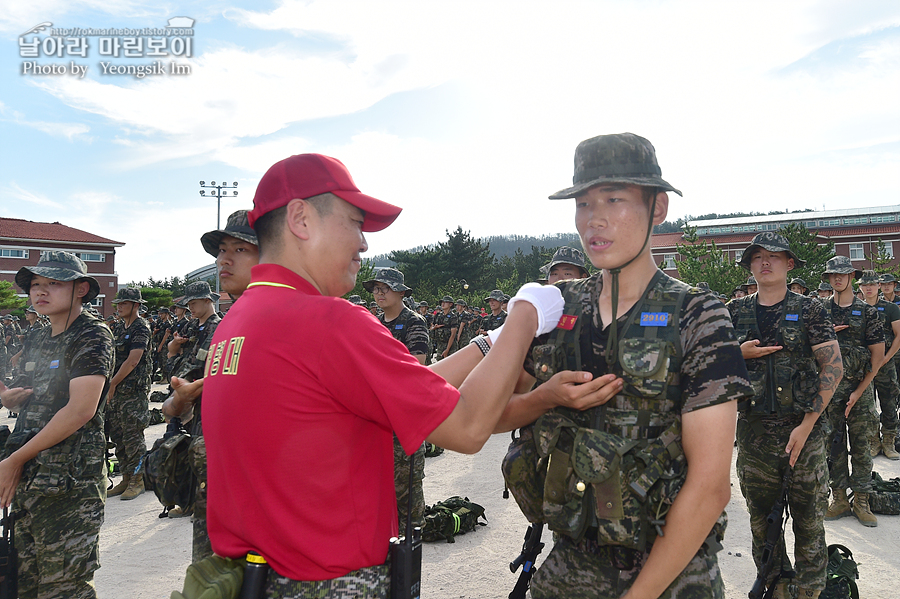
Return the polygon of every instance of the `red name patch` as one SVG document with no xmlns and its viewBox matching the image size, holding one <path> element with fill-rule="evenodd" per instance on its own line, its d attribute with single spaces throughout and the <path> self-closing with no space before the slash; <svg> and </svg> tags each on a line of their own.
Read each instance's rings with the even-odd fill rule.
<svg viewBox="0 0 900 599">
<path fill-rule="evenodd" d="M 563 315 L 560 319 L 558 323 L 557 328 L 568 330 L 573 330 L 574 327 L 577 321 L 578 317 L 574 315 Z"/>
</svg>

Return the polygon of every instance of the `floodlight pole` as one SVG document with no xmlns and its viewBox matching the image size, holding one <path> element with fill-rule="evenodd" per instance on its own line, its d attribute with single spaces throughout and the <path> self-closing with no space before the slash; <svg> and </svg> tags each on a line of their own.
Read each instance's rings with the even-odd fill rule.
<svg viewBox="0 0 900 599">
<path fill-rule="evenodd" d="M 238 182 L 236 181 L 230 186 L 224 181 L 217 185 L 216 181 L 212 181 L 208 184 L 201 180 L 200 183 L 201 190 L 199 192 L 201 196 L 208 197 L 215 197 L 217 200 L 217 222 L 216 229 L 221 230 L 221 197 L 228 197 L 228 190 L 232 190 L 237 188 Z M 216 267 L 216 293 L 220 295 L 220 279 L 217 264 Z M 215 303 L 215 311 L 219 312 L 219 300 L 217 299 Z M 232 195 L 237 196 L 238 192 L 235 190 Z M 206 188 L 210 190 L 207 196 Z"/>
</svg>

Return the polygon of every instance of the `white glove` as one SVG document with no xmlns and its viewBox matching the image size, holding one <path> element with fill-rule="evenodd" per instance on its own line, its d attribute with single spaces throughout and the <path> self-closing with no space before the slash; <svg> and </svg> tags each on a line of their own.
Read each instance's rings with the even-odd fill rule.
<svg viewBox="0 0 900 599">
<path fill-rule="evenodd" d="M 538 321 L 538 327 L 535 336 L 539 336 L 549 332 L 556 328 L 563 313 L 565 304 L 560 291 L 555 285 L 542 285 L 534 282 L 523 285 L 514 296 L 508 301 L 508 311 L 512 311 L 514 304 L 518 301 L 525 301 L 533 305 L 537 311 Z"/>
</svg>

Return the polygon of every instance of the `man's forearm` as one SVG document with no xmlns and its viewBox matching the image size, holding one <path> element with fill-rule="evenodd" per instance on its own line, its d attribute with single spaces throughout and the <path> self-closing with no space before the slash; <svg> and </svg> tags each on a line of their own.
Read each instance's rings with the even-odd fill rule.
<svg viewBox="0 0 900 599">
<path fill-rule="evenodd" d="M 832 342 L 814 348 L 814 354 L 819 366 L 819 391 L 813 403 L 813 410 L 817 418 L 825 409 L 830 402 L 843 376 L 843 370 L 842 359 L 837 342 Z"/>
</svg>

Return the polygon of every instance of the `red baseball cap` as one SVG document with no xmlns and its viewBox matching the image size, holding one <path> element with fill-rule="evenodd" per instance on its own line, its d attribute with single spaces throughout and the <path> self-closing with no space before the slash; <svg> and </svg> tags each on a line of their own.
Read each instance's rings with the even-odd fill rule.
<svg viewBox="0 0 900 599">
<path fill-rule="evenodd" d="M 293 199 L 304 199 L 330 192 L 363 211 L 365 215 L 362 231 L 374 232 L 386 229 L 397 217 L 403 209 L 361 193 L 358 189 L 345 165 L 337 159 L 319 154 L 301 154 L 289 157 L 271 166 L 259 182 L 254 199 L 254 209 L 247 214 L 251 228 L 259 217 L 271 211 L 286 205 Z"/>
</svg>

